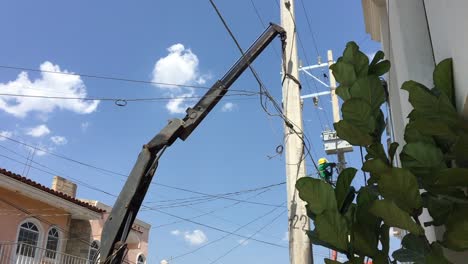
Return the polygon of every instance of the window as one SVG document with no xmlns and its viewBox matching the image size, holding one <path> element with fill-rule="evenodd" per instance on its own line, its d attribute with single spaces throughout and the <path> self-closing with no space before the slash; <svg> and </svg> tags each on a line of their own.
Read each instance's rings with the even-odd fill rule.
<svg viewBox="0 0 468 264">
<path fill-rule="evenodd" d="M 92 242 L 90 248 L 88 260 L 89 260 L 89 264 L 96 264 L 98 263 L 99 249 L 99 241 L 96 240 Z"/>
<path fill-rule="evenodd" d="M 39 236 L 39 230 L 37 225 L 31 222 L 26 222 L 21 224 L 18 236 L 17 243 L 18 243 L 17 248 L 17 254 L 25 256 L 35 258 L 36 248 L 38 244 Z"/>
<path fill-rule="evenodd" d="M 46 247 L 46 251 L 45 256 L 50 259 L 55 259 L 58 248 L 59 237 L 59 233 L 57 229 L 57 228 L 54 227 L 50 229 L 48 233 Z"/>
<path fill-rule="evenodd" d="M 137 259 L 137 264 L 144 264 L 146 263 L 145 258 L 146 257 L 142 254 L 140 254 Z"/>
</svg>

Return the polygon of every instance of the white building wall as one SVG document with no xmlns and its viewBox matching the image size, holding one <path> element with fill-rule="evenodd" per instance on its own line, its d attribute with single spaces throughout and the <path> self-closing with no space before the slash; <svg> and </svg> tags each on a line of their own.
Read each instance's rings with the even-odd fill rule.
<svg viewBox="0 0 468 264">
<path fill-rule="evenodd" d="M 468 0 L 425 0 L 425 4 L 432 42 L 436 63 L 448 57 L 453 58 L 455 92 L 457 108 L 460 112 L 464 112 L 465 117 L 468 117 L 468 107 L 467 103 L 468 87 L 468 78 L 467 74 L 468 70 Z"/>
<path fill-rule="evenodd" d="M 366 27 L 373 38 L 382 42 L 384 51 L 387 57 L 391 61 L 392 67 L 387 77 L 389 88 L 390 101 L 394 140 L 404 144 L 404 128 L 408 122 L 407 117 L 412 108 L 408 100 L 408 92 L 400 89 L 402 84 L 408 80 L 413 80 L 432 88 L 433 84 L 432 75 L 435 64 L 446 58 L 453 58 L 455 90 L 457 109 L 468 118 L 468 4 L 468 0 L 391 0 L 384 4 L 379 0 L 362 0 L 366 18 Z M 467 263 L 468 253 L 460 253 L 449 251 L 447 255 L 453 263 Z M 431 241 L 441 239 L 442 229 L 425 228 L 427 237 Z M 423 223 L 431 220 L 426 210 L 420 218 Z M 377 31 L 374 26 L 368 23 L 380 23 L 380 27 Z M 376 11 L 381 20 L 376 19 Z"/>
</svg>

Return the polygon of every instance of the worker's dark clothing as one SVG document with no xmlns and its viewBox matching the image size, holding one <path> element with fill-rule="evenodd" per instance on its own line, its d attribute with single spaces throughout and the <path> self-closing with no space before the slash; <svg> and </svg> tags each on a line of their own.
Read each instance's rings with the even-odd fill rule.
<svg viewBox="0 0 468 264">
<path fill-rule="evenodd" d="M 336 165 L 336 163 L 327 163 L 329 162 L 321 164 L 318 166 L 319 172 L 319 176 L 324 180 L 328 182 L 330 182 L 333 174 L 333 169 Z"/>
</svg>

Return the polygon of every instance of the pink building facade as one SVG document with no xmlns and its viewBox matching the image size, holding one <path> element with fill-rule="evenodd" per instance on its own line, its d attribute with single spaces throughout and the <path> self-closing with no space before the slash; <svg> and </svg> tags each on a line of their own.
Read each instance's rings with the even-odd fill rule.
<svg viewBox="0 0 468 264">
<path fill-rule="evenodd" d="M 98 264 L 99 250 L 103 225 L 109 214 L 111 207 L 94 200 L 82 200 L 75 197 L 77 188 L 76 184 L 58 176 L 54 177 L 53 183 L 51 188 L 43 186 L 29 179 L 0 168 L 0 264 L 20 264 L 24 263 L 39 264 L 57 264 L 61 263 L 80 264 Z M 139 264 L 146 263 L 146 258 L 148 254 L 148 239 L 151 226 L 137 218 L 127 241 L 128 251 L 126 258 L 126 263 L 134 263 Z"/>
</svg>

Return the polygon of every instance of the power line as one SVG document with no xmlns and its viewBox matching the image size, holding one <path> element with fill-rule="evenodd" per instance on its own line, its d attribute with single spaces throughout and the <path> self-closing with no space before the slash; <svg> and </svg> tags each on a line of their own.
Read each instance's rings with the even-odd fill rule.
<svg viewBox="0 0 468 264">
<path fill-rule="evenodd" d="M 190 219 L 178 216 L 174 214 L 166 212 L 156 208 L 151 207 L 144 205 L 141 207 L 146 208 L 152 211 L 156 211 L 163 214 L 179 219 L 198 225 L 224 233 L 228 233 L 242 238 L 246 238 L 246 236 L 234 233 L 220 228 L 194 221 Z M 118 197 L 115 195 L 107 192 L 101 189 L 95 187 L 89 186 L 85 183 L 78 181 L 74 179 L 76 181 L 84 185 L 84 186 L 106 194 L 114 197 Z M 281 245 L 266 241 L 257 239 L 255 241 L 266 244 L 275 246 L 282 247 Z M 0 156 L 20 163 L 24 164 L 26 164 L 22 162 L 0 154 Z M 33 166 L 30 166 L 33 168 L 44 172 L 50 174 L 54 174 L 47 171 L 38 168 Z"/>
<path fill-rule="evenodd" d="M 53 71 L 43 70 L 31 68 L 15 66 L 4 65 L 0 65 L 0 68 L 6 69 L 19 70 L 33 72 L 57 74 L 72 76 L 76 76 L 88 78 L 100 79 L 116 81 L 121 81 L 125 82 L 138 83 L 158 85 L 168 86 L 181 87 L 193 88 L 198 89 L 204 89 L 208 90 L 212 87 L 197 85 L 179 84 L 162 82 L 158 82 L 141 80 L 133 79 L 118 77 L 103 76 L 90 74 L 65 72 Z M 230 89 L 230 91 L 234 91 L 249 92 L 248 90 L 242 90 Z"/>
<path fill-rule="evenodd" d="M 255 233 L 251 235 L 245 240 L 244 240 L 224 253 L 224 254 L 220 256 L 213 261 L 208 264 L 213 264 L 217 262 L 222 258 L 226 256 L 241 246 L 245 243 L 250 240 L 256 235 L 267 227 L 273 223 L 281 216 L 288 211 L 286 210 L 284 210 L 269 222 L 256 231 Z"/>
<path fill-rule="evenodd" d="M 176 259 L 184 257 L 184 256 L 192 254 L 208 246 L 218 242 L 228 237 L 233 234 L 227 233 L 227 234 L 219 238 L 201 246 L 195 249 L 176 256 L 171 259 Z M 275 208 L 257 217 L 245 224 L 239 227 L 232 232 L 236 232 L 253 223 L 271 214 L 277 210 L 279 208 Z M 249 239 L 250 235 L 249 237 L 243 238 L 245 239 Z M 288 210 L 284 210 L 283 213 L 286 211 Z"/>
</svg>

